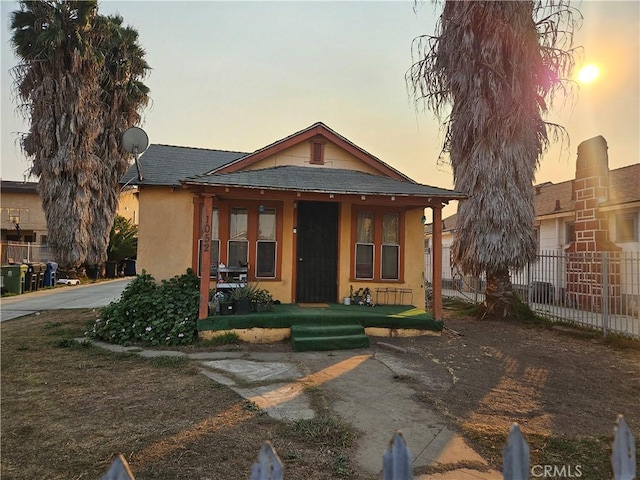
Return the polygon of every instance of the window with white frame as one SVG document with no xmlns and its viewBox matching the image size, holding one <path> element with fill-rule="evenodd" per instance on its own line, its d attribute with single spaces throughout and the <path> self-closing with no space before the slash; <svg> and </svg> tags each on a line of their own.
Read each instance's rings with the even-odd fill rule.
<svg viewBox="0 0 640 480">
<path fill-rule="evenodd" d="M 357 223 L 355 261 L 355 278 L 362 279 L 373 279 L 374 264 L 374 217 L 373 213 L 362 212 L 357 215 Z"/>
<path fill-rule="evenodd" d="M 261 278 L 275 278 L 276 274 L 276 209 L 260 207 L 258 218 L 258 230 L 256 252 L 256 277 Z"/>
<path fill-rule="evenodd" d="M 232 267 L 243 266 L 248 263 L 248 214 L 246 208 L 230 208 L 229 240 L 228 245 L 228 262 L 227 266 Z"/>
<path fill-rule="evenodd" d="M 382 241 L 381 278 L 389 280 L 395 280 L 399 279 L 399 273 L 400 269 L 399 264 L 400 257 L 399 254 L 400 250 L 399 239 L 399 218 L 398 214 L 384 214 L 382 225 Z"/>
<path fill-rule="evenodd" d="M 626 242 L 638 242 L 638 212 L 632 212 L 630 213 L 616 214 L 616 241 L 621 243 Z"/>
<path fill-rule="evenodd" d="M 575 241 L 576 237 L 575 232 L 575 223 L 573 222 L 568 222 L 566 223 L 565 224 L 565 244 L 569 244 Z"/>
</svg>

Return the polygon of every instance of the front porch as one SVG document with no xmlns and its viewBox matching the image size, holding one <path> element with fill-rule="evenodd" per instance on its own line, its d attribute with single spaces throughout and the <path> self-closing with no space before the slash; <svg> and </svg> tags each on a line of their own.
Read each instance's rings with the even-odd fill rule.
<svg viewBox="0 0 640 480">
<path fill-rule="evenodd" d="M 264 343 L 282 341 L 291 338 L 292 327 L 308 326 L 321 327 L 335 327 L 347 325 L 359 325 L 364 329 L 364 333 L 369 336 L 388 337 L 426 335 L 439 335 L 444 327 L 444 322 L 435 318 L 425 310 L 405 305 L 350 306 L 339 304 L 324 304 L 309 306 L 302 304 L 282 304 L 274 306 L 274 310 L 270 312 L 256 312 L 245 315 L 214 315 L 198 321 L 198 330 L 200 338 L 209 339 L 231 332 L 235 333 L 244 341 L 255 343 Z"/>
</svg>

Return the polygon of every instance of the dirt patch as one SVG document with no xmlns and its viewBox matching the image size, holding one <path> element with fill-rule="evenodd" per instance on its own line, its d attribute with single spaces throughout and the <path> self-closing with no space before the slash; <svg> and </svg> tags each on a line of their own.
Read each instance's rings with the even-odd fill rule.
<svg viewBox="0 0 640 480">
<path fill-rule="evenodd" d="M 469 317 L 456 318 L 452 316 L 446 319 L 447 330 L 439 337 L 419 337 L 386 339 L 382 341 L 407 349 L 405 354 L 391 353 L 401 358 L 413 369 L 422 371 L 421 376 L 407 376 L 422 400 L 434 405 L 465 433 L 497 467 L 501 467 L 502 443 L 512 423 L 518 423 L 531 444 L 538 449 L 549 448 L 549 437 L 562 438 L 578 443 L 584 438 L 594 439 L 593 450 L 605 449 L 602 454 L 604 464 L 593 469 L 607 469 L 609 443 L 618 414 L 623 414 L 636 438 L 640 435 L 640 352 L 637 342 L 629 342 L 622 348 L 605 343 L 601 334 L 566 327 L 546 328 L 502 321 L 479 321 Z M 585 459 L 595 453 L 578 445 Z M 601 478 L 611 478 L 608 469 Z"/>
</svg>

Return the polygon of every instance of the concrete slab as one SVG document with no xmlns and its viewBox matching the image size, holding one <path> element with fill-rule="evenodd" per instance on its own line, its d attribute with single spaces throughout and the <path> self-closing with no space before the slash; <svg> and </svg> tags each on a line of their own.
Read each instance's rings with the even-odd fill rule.
<svg viewBox="0 0 640 480">
<path fill-rule="evenodd" d="M 403 382 L 394 378 L 394 373 L 382 363 L 371 358 L 356 369 L 326 383 L 325 388 L 332 393 L 334 411 L 361 432 L 356 453 L 356 461 L 363 470 L 370 474 L 377 475 L 382 471 L 382 455 L 386 449 L 394 432 L 398 430 L 402 432 L 412 453 L 415 466 L 429 466 L 440 462 L 439 457 L 447 444 L 456 437 L 455 432 L 449 430 L 444 419 L 414 399 L 414 391 Z M 483 461 L 481 457 L 474 454 L 473 461 Z"/>
<path fill-rule="evenodd" d="M 213 380 L 230 388 L 247 400 L 255 403 L 270 416 L 279 420 L 295 421 L 301 419 L 311 419 L 315 417 L 315 412 L 311 406 L 310 400 L 304 389 L 296 380 L 302 376 L 298 368 L 290 363 L 278 362 L 267 363 L 241 359 L 229 359 L 201 362 L 209 369 L 201 369 L 202 373 Z M 250 383 L 261 382 L 255 386 Z"/>
<path fill-rule="evenodd" d="M 206 361 L 202 364 L 210 368 L 228 373 L 242 381 L 247 382 L 290 381 L 294 381 L 302 376 L 300 370 L 294 365 L 290 363 L 278 362 L 265 362 L 243 359 L 226 359 L 222 360 Z"/>
<path fill-rule="evenodd" d="M 246 399 L 254 402 L 259 406 L 270 416 L 277 419 L 290 421 L 311 419 L 315 417 L 315 412 L 311 406 L 309 397 L 303 390 L 302 392 L 290 383 L 280 383 L 246 388 L 234 386 L 229 386 L 235 391 Z"/>
</svg>

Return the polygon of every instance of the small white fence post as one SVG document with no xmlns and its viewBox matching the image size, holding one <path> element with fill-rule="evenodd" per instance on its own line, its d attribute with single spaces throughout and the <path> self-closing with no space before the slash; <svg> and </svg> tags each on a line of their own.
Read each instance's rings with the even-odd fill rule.
<svg viewBox="0 0 640 480">
<path fill-rule="evenodd" d="M 517 424 L 513 424 L 510 428 L 510 432 L 507 440 L 507 444 L 503 450 L 503 480 L 529 480 L 530 451 L 529 447 L 520 430 Z"/>
<path fill-rule="evenodd" d="M 262 447 L 259 452 L 257 462 L 253 464 L 250 480 L 283 480 L 283 469 L 282 464 L 271 443 L 267 441 Z"/>
<path fill-rule="evenodd" d="M 122 454 L 119 454 L 112 463 L 110 468 L 101 480 L 135 480 L 133 475 L 126 460 Z"/>
<path fill-rule="evenodd" d="M 611 460 L 614 473 L 614 480 L 632 480 L 636 478 L 636 463 L 635 440 L 623 416 L 619 414 L 616 427 L 614 429 L 615 435 L 612 450 L 612 456 Z"/>
<path fill-rule="evenodd" d="M 383 480 L 412 480 L 412 460 L 410 452 L 405 440 L 401 432 L 397 431 L 394 434 L 391 442 L 383 457 Z"/>
</svg>

